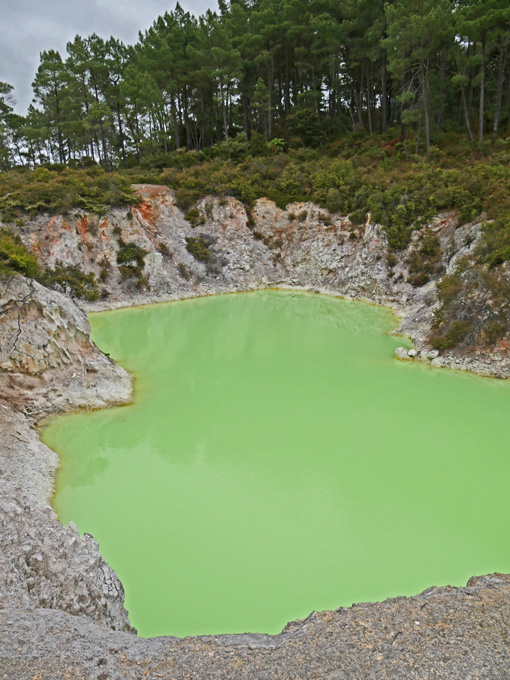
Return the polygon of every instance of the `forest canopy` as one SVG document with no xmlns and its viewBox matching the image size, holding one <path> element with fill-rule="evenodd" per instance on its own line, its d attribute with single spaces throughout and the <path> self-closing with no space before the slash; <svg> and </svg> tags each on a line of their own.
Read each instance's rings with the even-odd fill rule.
<svg viewBox="0 0 510 680">
<path fill-rule="evenodd" d="M 52 49 L 42 52 L 33 83 L 33 101 L 24 117 L 13 113 L 13 87 L 0 82 L 0 169 L 58 163 L 78 168 L 99 164 L 107 170 L 132 167 L 180 149 L 202 151 L 242 134 L 249 141 L 256 132 L 276 152 L 284 148 L 319 147 L 349 132 L 384 133 L 390 127 L 398 126 L 400 139 L 407 147 L 408 133 L 413 132 L 413 152 L 427 152 L 441 134 L 459 131 L 481 149 L 487 136 L 509 131 L 510 65 L 507 57 L 510 40 L 510 6 L 507 0 L 278 0 L 220 0 L 218 12 L 208 11 L 197 19 L 179 6 L 159 17 L 133 46 L 118 40 L 76 36 L 63 55 Z"/>
</svg>

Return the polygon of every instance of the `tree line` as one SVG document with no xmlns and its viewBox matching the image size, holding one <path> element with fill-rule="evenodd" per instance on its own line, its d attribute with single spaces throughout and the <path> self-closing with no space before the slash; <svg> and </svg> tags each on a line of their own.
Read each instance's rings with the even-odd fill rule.
<svg viewBox="0 0 510 680">
<path fill-rule="evenodd" d="M 77 166 L 98 163 L 107 169 L 129 167 L 178 149 L 202 150 L 242 133 L 249 140 L 255 133 L 279 144 L 316 147 L 347 132 L 364 129 L 368 135 L 399 126 L 401 141 L 406 141 L 409 128 L 413 130 L 414 152 L 428 151 L 438 131 L 464 131 L 470 141 L 481 146 L 488 134 L 495 135 L 510 128 L 510 5 L 506 0 L 220 0 L 218 12 L 209 11 L 197 18 L 177 6 L 158 18 L 133 46 L 112 38 L 105 40 L 96 35 L 77 37 L 67 45 L 65 56 L 54 50 L 43 51 L 33 83 L 33 101 L 24 117 L 13 112 L 13 87 L 0 82 L 0 168 L 57 163 Z"/>
</svg>

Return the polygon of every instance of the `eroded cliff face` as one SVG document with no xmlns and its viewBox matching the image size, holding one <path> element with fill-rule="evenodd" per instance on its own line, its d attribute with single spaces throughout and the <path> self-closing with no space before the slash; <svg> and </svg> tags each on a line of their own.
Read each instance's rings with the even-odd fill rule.
<svg viewBox="0 0 510 680">
<path fill-rule="evenodd" d="M 64 528 L 58 521 L 53 511 L 37 502 L 19 487 L 0 479 L 0 602 L 2 606 L 20 609 L 51 609 L 82 617 L 114 630 L 131 631 L 127 613 L 123 606 L 124 590 L 116 574 L 105 561 L 99 551 L 98 545 L 90 535 L 81 536 L 73 523 Z"/>
<path fill-rule="evenodd" d="M 205 198 L 198 203 L 188 220 L 177 206 L 173 191 L 165 186 L 135 185 L 141 203 L 132 208 L 111 210 L 103 217 L 76 212 L 66 216 L 41 216 L 17 228 L 22 238 L 37 254 L 41 265 L 51 268 L 72 266 L 96 278 L 98 299 L 94 302 L 81 302 L 88 310 L 101 309 L 225 292 L 250 290 L 270 286 L 291 286 L 367 300 L 392 307 L 402 319 L 402 327 L 396 332 L 410 337 L 418 350 L 417 358 L 441 366 L 451 366 L 497 377 L 509 377 L 510 371 L 509 337 L 501 339 L 488 356 L 486 349 L 442 351 L 440 356 L 431 355 L 427 340 L 438 304 L 436 293 L 437 282 L 446 273 L 452 273 L 461 258 L 473 252 L 480 236 L 481 220 L 458 227 L 455 213 L 440 215 L 424 229 L 415 231 L 407 250 L 392 255 L 393 260 L 389 267 L 387 239 L 383 229 L 374 222 L 355 227 L 347 217 L 330 213 L 310 203 L 295 203 L 282 210 L 266 198 L 258 200 L 249 214 L 237 199 Z M 440 253 L 428 283 L 414 287 L 410 263 L 420 250 L 426 232 L 438 238 Z M 136 262 L 120 262 L 125 244 L 133 244 L 147 252 L 139 269 Z"/>
<path fill-rule="evenodd" d="M 94 408 L 129 402 L 131 395 L 131 380 L 126 371 L 112 363 L 90 340 L 90 329 L 86 316 L 69 297 L 17 275 L 1 282 L 0 296 L 0 606 L 35 609 L 52 608 L 80 616 L 117 630 L 131 630 L 126 610 L 123 606 L 124 592 L 119 579 L 100 554 L 97 543 L 90 537 L 81 537 L 74 525 L 63 528 L 49 504 L 59 457 L 40 441 L 34 426 L 47 414 L 83 407 Z"/>
<path fill-rule="evenodd" d="M 242 204 L 235 199 L 205 198 L 197 204 L 194 228 L 175 203 L 174 193 L 166 187 L 136 185 L 142 203 L 128 210 L 114 209 L 103 218 L 77 213 L 68 216 L 40 217 L 18 228 L 23 239 L 37 254 L 42 265 L 53 269 L 57 266 L 75 266 L 96 276 L 105 299 L 102 306 L 132 304 L 134 300 L 188 296 L 282 284 L 312 287 L 325 287 L 338 292 L 390 301 L 404 297 L 412 291 L 401 285 L 400 271 L 393 269 L 394 281 L 386 265 L 387 243 L 383 231 L 375 224 L 354 228 L 346 217 L 332 215 L 310 203 L 290 204 L 284 212 L 266 198 L 258 200 L 249 216 Z M 116 262 L 122 243 L 134 243 L 146 251 L 142 280 L 131 276 Z M 187 242 L 189 238 L 204 241 L 210 254 L 201 260 L 190 252 Z"/>
<path fill-rule="evenodd" d="M 64 529 L 49 506 L 58 456 L 41 443 L 34 426 L 48 414 L 82 407 L 95 408 L 130 400 L 131 378 L 93 345 L 86 316 L 69 296 L 15 275 L 0 286 L 0 669 L 4 679 L 113 678 L 326 678 L 330 680 L 381 678 L 505 678 L 510 666 L 509 619 L 509 578 L 500 574 L 471 580 L 466 588 L 433 588 L 414 598 L 401 598 L 311 615 L 306 621 L 289 624 L 280 636 L 247 635 L 143 640 L 131 634 L 121 583 L 103 559 L 92 536 L 80 536 L 73 524 Z M 399 331 L 413 338 L 419 357 L 437 366 L 451 365 L 493 375 L 509 376 L 508 358 L 503 341 L 490 359 L 483 352 L 430 354 L 426 341 L 437 304 L 436 283 L 441 273 L 453 271 L 458 259 L 475 248 L 481 226 L 477 222 L 457 228 L 455 214 L 438 216 L 428 229 L 439 238 L 440 256 L 430 282 L 414 288 L 409 265 L 425 234 L 416 232 L 407 251 L 399 254 L 389 268 L 386 236 L 379 226 L 369 223 L 355 228 L 345 216 L 329 215 L 312 204 L 295 204 L 282 211 L 268 200 L 258 200 L 250 216 L 236 200 L 205 199 L 198 204 L 193 226 L 176 206 L 171 189 L 139 185 L 141 204 L 130 210 L 113 210 L 103 217 L 81 214 L 28 220 L 19 229 L 22 239 L 36 251 L 43 267 L 73 267 L 96 276 L 101 298 L 85 304 L 90 310 L 270 286 L 292 286 L 365 299 L 392 306 L 403 320 Z M 142 264 L 118 257 L 129 243 L 145 250 Z"/>
<path fill-rule="evenodd" d="M 0 282 L 0 395 L 12 395 L 18 405 L 26 402 L 28 411 L 40 420 L 39 413 L 85 407 L 98 408 L 110 404 L 125 403 L 129 400 L 131 392 L 131 379 L 125 370 L 116 365 L 96 347 L 90 338 L 90 327 L 85 314 L 69 297 L 57 291 L 47 289 L 36 282 L 20 276 L 12 276 Z"/>
</svg>

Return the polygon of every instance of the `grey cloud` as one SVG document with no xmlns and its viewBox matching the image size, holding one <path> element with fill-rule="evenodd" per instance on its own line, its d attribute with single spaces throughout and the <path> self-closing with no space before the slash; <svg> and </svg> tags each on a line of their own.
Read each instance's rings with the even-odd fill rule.
<svg viewBox="0 0 510 680">
<path fill-rule="evenodd" d="M 139 31 L 148 28 L 159 15 L 175 7 L 175 0 L 0 0 L 0 16 L 2 27 L 0 38 L 0 79 L 14 86 L 18 112 L 24 113 L 31 100 L 31 84 L 39 62 L 39 55 L 42 50 L 56 49 L 63 55 L 67 43 L 77 35 L 85 36 L 95 33 L 107 39 L 112 35 L 128 43 L 136 42 Z M 182 0 L 180 6 L 198 16 L 209 8 L 217 8 L 216 0 Z"/>
</svg>

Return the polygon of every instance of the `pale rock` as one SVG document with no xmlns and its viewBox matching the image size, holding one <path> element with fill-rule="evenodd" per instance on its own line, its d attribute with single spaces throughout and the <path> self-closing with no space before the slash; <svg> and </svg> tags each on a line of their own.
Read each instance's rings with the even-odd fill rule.
<svg viewBox="0 0 510 680">
<path fill-rule="evenodd" d="M 405 361 L 406 360 L 410 360 L 409 354 L 407 349 L 403 347 L 399 347 L 395 349 L 394 355 L 397 359 Z"/>
</svg>

